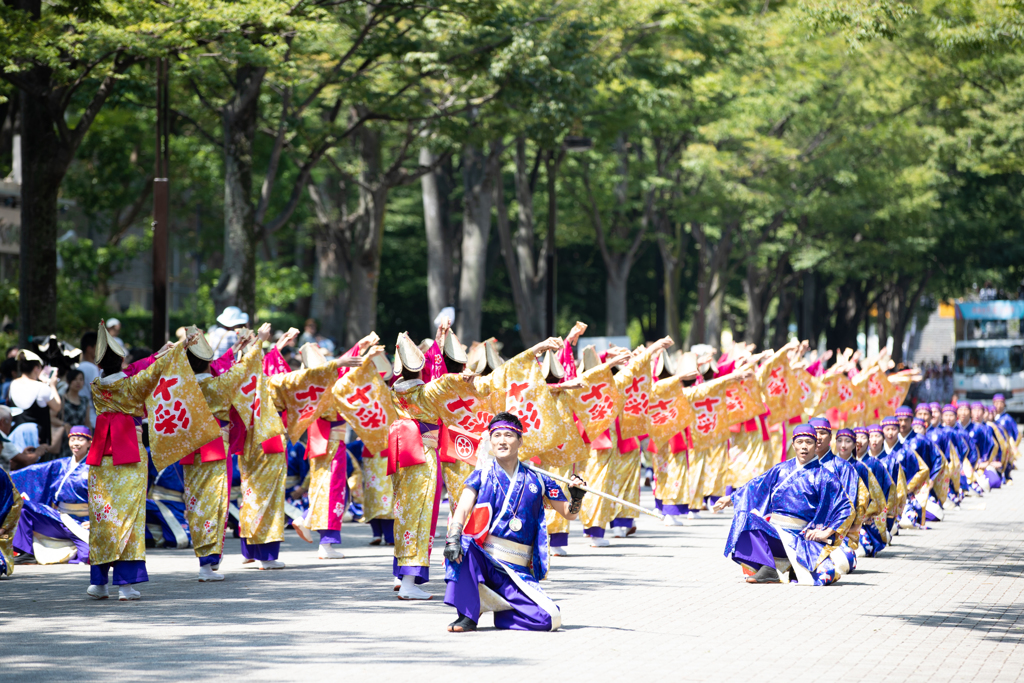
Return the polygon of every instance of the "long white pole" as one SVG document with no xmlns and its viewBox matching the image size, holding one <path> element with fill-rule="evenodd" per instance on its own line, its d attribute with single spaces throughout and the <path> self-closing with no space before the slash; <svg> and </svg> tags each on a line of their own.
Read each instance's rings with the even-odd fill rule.
<svg viewBox="0 0 1024 683">
<path fill-rule="evenodd" d="M 662 513 L 639 506 L 612 495 L 597 491 L 586 486 L 578 486 L 583 490 L 597 496 L 614 502 L 623 506 L 644 514 L 663 520 L 664 516 Z M 572 485 L 570 479 L 553 473 L 532 465 L 528 465 L 529 468 L 536 472 L 568 485 Z"/>
</svg>

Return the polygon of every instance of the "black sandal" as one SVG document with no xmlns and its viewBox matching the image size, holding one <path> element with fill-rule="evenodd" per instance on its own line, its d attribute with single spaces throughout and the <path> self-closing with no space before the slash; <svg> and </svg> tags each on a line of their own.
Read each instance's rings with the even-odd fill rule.
<svg viewBox="0 0 1024 683">
<path fill-rule="evenodd" d="M 457 633 L 464 632 L 468 632 L 477 630 L 477 622 L 465 616 L 460 615 L 458 619 L 447 626 L 448 632 L 453 632 Z"/>
</svg>

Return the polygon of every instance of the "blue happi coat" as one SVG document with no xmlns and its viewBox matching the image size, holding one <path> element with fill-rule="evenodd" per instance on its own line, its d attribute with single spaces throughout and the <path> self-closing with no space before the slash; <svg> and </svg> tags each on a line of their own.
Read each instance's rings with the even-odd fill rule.
<svg viewBox="0 0 1024 683">
<path fill-rule="evenodd" d="M 84 459 L 77 463 L 73 457 L 66 457 L 44 463 L 29 466 L 12 473 L 11 478 L 21 494 L 34 504 L 48 506 L 59 509 L 64 505 L 62 510 L 80 522 L 89 521 L 88 509 L 83 511 L 73 506 L 88 505 L 88 478 L 89 468 Z"/>
<path fill-rule="evenodd" d="M 473 471 L 465 482 L 465 487 L 477 491 L 476 503 L 462 538 L 464 553 L 470 543 L 483 542 L 488 535 L 532 547 L 532 562 L 529 568 L 506 564 L 506 570 L 510 567 L 523 577 L 535 581 L 543 579 L 548 571 L 548 545 L 543 503 L 545 498 L 556 501 L 566 501 L 566 497 L 556 482 L 520 464 L 511 480 L 497 461 L 492 461 L 487 467 Z M 446 562 L 446 581 L 458 581 L 461 564 Z M 520 519 L 521 527 L 517 532 L 508 525 L 514 517 Z"/>
<path fill-rule="evenodd" d="M 841 483 L 816 458 L 800 469 L 797 459 L 793 458 L 776 465 L 765 473 L 747 483 L 732 495 L 735 512 L 725 549 L 725 556 L 731 556 L 742 533 L 748 530 L 756 530 L 779 539 L 779 532 L 766 520 L 774 514 L 798 519 L 807 523 L 807 527 L 841 529 L 854 514 L 853 506 Z M 813 572 L 828 555 L 825 544 L 806 539 L 797 533 L 794 538 L 797 561 L 807 570 Z"/>
</svg>

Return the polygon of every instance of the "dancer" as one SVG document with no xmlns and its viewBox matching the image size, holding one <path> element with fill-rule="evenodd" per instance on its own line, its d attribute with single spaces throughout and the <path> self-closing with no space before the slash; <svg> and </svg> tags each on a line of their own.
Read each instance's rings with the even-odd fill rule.
<svg viewBox="0 0 1024 683">
<path fill-rule="evenodd" d="M 542 590 L 538 582 L 548 573 L 547 543 L 543 509 L 545 502 L 570 521 L 577 517 L 585 492 L 573 485 L 569 490 L 571 502 L 554 481 L 529 469 L 519 461 L 518 453 L 523 441 L 523 425 L 516 415 L 500 411 L 488 425 L 488 444 L 494 457 L 479 457 L 477 467 L 466 481 L 457 509 L 449 525 L 444 552 L 446 563 L 446 587 L 445 603 L 456 608 L 459 618 L 448 626 L 449 633 L 475 631 L 482 611 L 493 611 L 495 628 L 503 629 L 550 631 L 561 627 L 560 609 Z M 577 475 L 572 476 L 574 484 L 587 485 Z"/>
<path fill-rule="evenodd" d="M 855 510 L 840 483 L 826 470 L 815 456 L 817 433 L 811 425 L 805 424 L 793 428 L 793 446 L 795 456 L 756 478 L 730 496 L 723 497 L 714 505 L 718 511 L 733 505 L 736 509 L 724 554 L 740 565 L 748 583 L 781 583 L 780 571 L 792 581 L 805 585 L 828 585 L 840 579 L 831 555 L 840 545 L 853 520 Z"/>
</svg>

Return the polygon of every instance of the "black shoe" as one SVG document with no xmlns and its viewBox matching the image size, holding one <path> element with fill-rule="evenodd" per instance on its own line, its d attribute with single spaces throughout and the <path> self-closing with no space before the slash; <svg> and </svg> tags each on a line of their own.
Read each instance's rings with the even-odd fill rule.
<svg viewBox="0 0 1024 683">
<path fill-rule="evenodd" d="M 756 573 L 746 578 L 746 582 L 754 584 L 771 583 L 781 583 L 779 575 L 776 569 L 767 565 L 763 565 Z"/>
<path fill-rule="evenodd" d="M 449 624 L 447 628 L 448 632 L 468 632 L 477 630 L 477 622 L 465 616 L 460 615 L 456 621 Z"/>
</svg>

